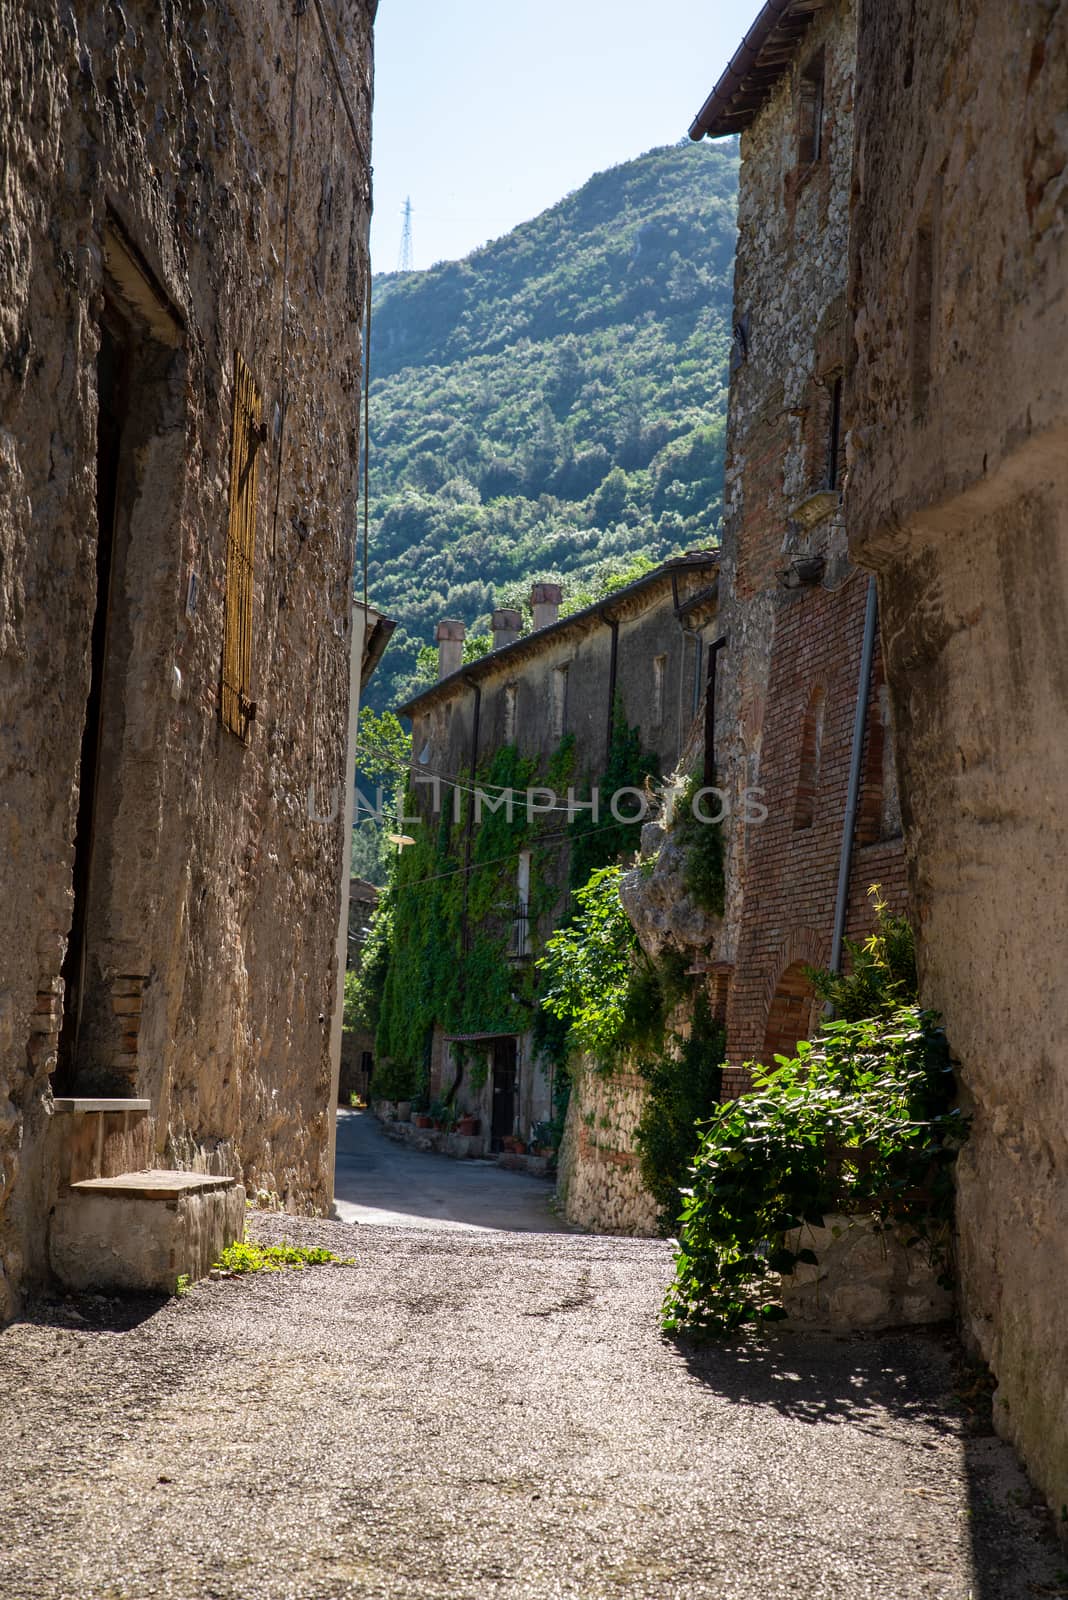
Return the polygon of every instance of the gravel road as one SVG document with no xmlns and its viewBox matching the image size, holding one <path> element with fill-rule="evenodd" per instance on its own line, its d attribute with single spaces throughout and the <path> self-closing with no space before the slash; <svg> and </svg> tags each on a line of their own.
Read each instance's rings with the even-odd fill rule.
<svg viewBox="0 0 1068 1600">
<path fill-rule="evenodd" d="M 325 1243 L 357 1263 L 204 1285 L 165 1304 L 85 1299 L 41 1304 L 0 1336 L 0 1588 L 4 1600 L 207 1600 L 329 1600 L 333 1597 L 624 1597 L 735 1600 L 1023 1600 L 1062 1594 L 1065 1565 L 1009 1451 L 993 1437 L 971 1433 L 952 1391 L 951 1346 L 935 1337 L 823 1340 L 778 1334 L 766 1343 L 687 1355 L 658 1336 L 655 1315 L 670 1263 L 665 1244 L 568 1235 L 406 1230 L 256 1216 L 261 1236 Z"/>
</svg>

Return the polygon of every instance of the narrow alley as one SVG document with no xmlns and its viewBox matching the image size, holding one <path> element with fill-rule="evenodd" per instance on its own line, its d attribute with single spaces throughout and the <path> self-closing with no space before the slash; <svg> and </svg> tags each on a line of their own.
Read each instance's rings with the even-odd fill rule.
<svg viewBox="0 0 1068 1600">
<path fill-rule="evenodd" d="M 554 1186 L 550 1180 L 506 1171 L 490 1161 L 453 1161 L 393 1143 L 384 1136 L 370 1111 L 338 1110 L 335 1203 L 338 1216 L 343 1222 L 401 1227 L 471 1228 L 543 1233 L 567 1231 L 551 1207 Z"/>
<path fill-rule="evenodd" d="M 656 1313 L 671 1261 L 667 1242 L 556 1234 L 514 1174 L 397 1149 L 358 1116 L 341 1119 L 341 1210 L 404 1217 L 416 1226 L 357 1225 L 256 1213 L 251 1230 L 261 1238 L 325 1245 L 355 1263 L 205 1283 L 171 1300 L 40 1300 L 0 1336 L 5 1381 L 0 1402 L 0 1593 L 8 1600 L 186 1600 L 331 1600 L 335 1597 L 713 1597 L 720 1600 L 1023 1600 L 1061 1592 L 1059 1557 L 1013 1453 L 974 1419 L 950 1341 L 937 1335 L 834 1339 L 782 1335 L 690 1353 L 660 1338 Z M 505 1232 L 489 1226 L 504 1183 L 514 1194 Z"/>
</svg>

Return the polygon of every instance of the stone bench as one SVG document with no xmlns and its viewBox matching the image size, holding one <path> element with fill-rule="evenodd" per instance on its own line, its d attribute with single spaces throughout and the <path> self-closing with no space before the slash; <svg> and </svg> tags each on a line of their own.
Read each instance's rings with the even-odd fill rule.
<svg viewBox="0 0 1068 1600">
<path fill-rule="evenodd" d="M 180 1275 L 194 1280 L 205 1276 L 224 1248 L 243 1236 L 246 1191 L 234 1178 L 192 1172 L 146 1170 L 74 1182 L 59 1198 L 52 1220 L 49 1247 L 51 1269 L 63 1285 L 72 1290 L 109 1290 L 172 1293 Z"/>
</svg>

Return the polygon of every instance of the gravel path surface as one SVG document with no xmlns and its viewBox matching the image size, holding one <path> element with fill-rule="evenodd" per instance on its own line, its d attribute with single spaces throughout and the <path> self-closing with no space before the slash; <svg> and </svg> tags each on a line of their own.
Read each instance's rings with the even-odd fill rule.
<svg viewBox="0 0 1068 1600">
<path fill-rule="evenodd" d="M 1009 1451 L 991 1436 L 971 1436 L 952 1393 L 951 1348 L 936 1338 L 818 1340 L 779 1335 L 763 1344 L 687 1355 L 658 1337 L 655 1314 L 670 1262 L 663 1243 L 560 1235 L 399 1230 L 256 1216 L 260 1236 L 324 1243 L 357 1263 L 208 1284 L 164 1305 L 84 1299 L 43 1305 L 0 1335 L 0 1594 L 7 1600 L 157 1600 L 327 1600 L 331 1597 L 619 1597 L 737 1600 L 1020 1600 L 1062 1594 L 1064 1566 Z"/>
</svg>

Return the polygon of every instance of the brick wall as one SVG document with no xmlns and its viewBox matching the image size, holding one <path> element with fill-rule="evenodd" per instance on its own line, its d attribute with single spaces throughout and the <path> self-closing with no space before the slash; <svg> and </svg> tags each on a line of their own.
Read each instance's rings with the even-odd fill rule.
<svg viewBox="0 0 1068 1600">
<path fill-rule="evenodd" d="M 734 318 L 748 329 L 745 354 L 732 378 L 726 473 L 723 626 L 728 636 L 717 715 L 717 749 L 732 798 L 726 869 L 726 919 L 719 956 L 732 964 L 727 1005 L 728 1093 L 746 1088 L 745 1061 L 767 1059 L 810 1034 L 819 1016 L 803 969 L 830 959 L 869 579 L 849 563 L 847 529 L 838 496 L 849 419 L 842 388 L 850 331 L 846 294 L 852 164 L 852 116 L 856 18 L 851 0 L 839 0 L 821 11 L 770 97 L 742 138 Z M 904 868 L 882 664 L 877 652 L 869 687 L 860 811 L 850 878 L 846 933 L 861 938 L 872 926 L 867 887 L 879 881 L 893 909 L 906 905 Z M 823 136 L 819 160 L 806 162 L 798 140 L 801 74 L 822 51 L 825 75 Z M 766 820 L 746 821 L 741 789 L 761 789 Z"/>
</svg>

